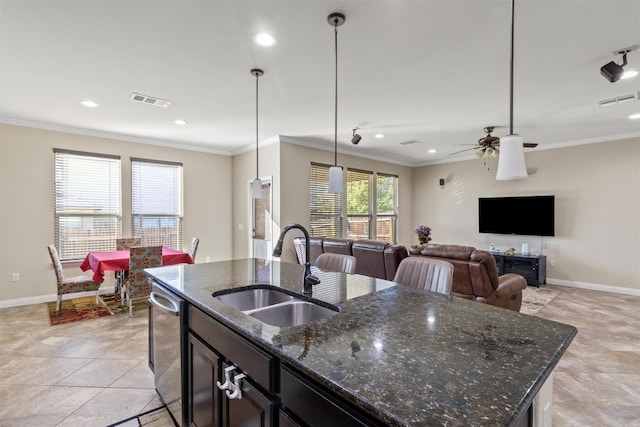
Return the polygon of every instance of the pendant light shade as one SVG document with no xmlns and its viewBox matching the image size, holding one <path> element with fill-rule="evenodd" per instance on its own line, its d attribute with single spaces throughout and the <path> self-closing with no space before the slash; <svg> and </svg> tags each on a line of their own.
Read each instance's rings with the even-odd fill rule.
<svg viewBox="0 0 640 427">
<path fill-rule="evenodd" d="M 252 69 L 251 73 L 256 79 L 256 177 L 252 183 L 252 198 L 257 199 L 261 198 L 262 190 L 262 183 L 259 177 L 259 168 L 258 170 L 259 163 L 258 148 L 259 150 L 258 127 L 258 84 L 259 78 L 264 74 L 263 70 L 259 69 Z"/>
<path fill-rule="evenodd" d="M 329 180 L 328 193 L 343 193 L 343 170 L 341 166 L 331 166 L 329 170 Z"/>
<path fill-rule="evenodd" d="M 334 166 L 330 167 L 329 174 L 329 180 L 328 193 L 343 193 L 343 172 L 342 167 L 337 165 L 337 116 L 338 94 L 338 36 L 337 27 L 345 23 L 345 16 L 340 13 L 331 13 L 327 19 L 329 24 L 334 27 L 335 53 L 335 95 L 334 140 Z"/>
<path fill-rule="evenodd" d="M 500 138 L 500 153 L 496 177 L 496 180 L 512 180 L 523 179 L 528 177 L 524 155 L 524 150 L 523 139 L 518 135 L 514 134 L 513 129 L 514 69 L 514 49 L 515 5 L 515 0 L 511 0 L 511 45 L 510 68 L 510 133 L 507 137 Z"/>
<path fill-rule="evenodd" d="M 528 178 L 525 161 L 523 145 L 523 139 L 518 135 L 510 135 L 500 139 L 500 154 L 497 171 L 496 180 L 513 180 Z"/>
</svg>

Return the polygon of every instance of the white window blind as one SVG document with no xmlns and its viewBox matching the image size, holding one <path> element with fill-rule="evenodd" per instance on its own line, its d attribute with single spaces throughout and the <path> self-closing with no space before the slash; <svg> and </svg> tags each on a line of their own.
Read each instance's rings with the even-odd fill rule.
<svg viewBox="0 0 640 427">
<path fill-rule="evenodd" d="M 353 239 L 372 239 L 372 228 L 371 230 L 373 203 L 373 172 L 354 169 L 347 169 L 347 237 Z"/>
<path fill-rule="evenodd" d="M 342 237 L 342 203 L 341 194 L 328 193 L 329 175 L 329 170 L 330 166 L 316 163 L 311 163 L 310 170 L 310 228 L 309 232 L 312 237 Z"/>
<path fill-rule="evenodd" d="M 58 149 L 54 149 L 54 194 L 55 205 L 54 232 L 55 244 L 62 260 L 81 260 L 91 251 L 104 251 L 115 250 L 115 239 L 121 236 L 121 164 L 120 157 Z"/>
<path fill-rule="evenodd" d="M 389 174 L 377 173 L 376 180 L 376 222 L 375 239 L 395 243 L 397 240 L 397 218 L 398 214 L 397 210 L 398 202 L 398 176 Z"/>
<path fill-rule="evenodd" d="M 132 174 L 132 237 L 141 237 L 143 245 L 148 246 L 160 245 L 175 249 L 182 249 L 183 191 L 183 166 L 179 163 L 165 162 L 131 158 Z"/>
</svg>

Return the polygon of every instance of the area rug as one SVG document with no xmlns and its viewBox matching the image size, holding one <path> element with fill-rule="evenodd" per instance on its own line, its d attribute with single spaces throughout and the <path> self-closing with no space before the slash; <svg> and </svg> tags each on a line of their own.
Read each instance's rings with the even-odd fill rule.
<svg viewBox="0 0 640 427">
<path fill-rule="evenodd" d="M 60 311 L 56 312 L 56 302 L 51 302 L 47 303 L 47 307 L 51 326 L 59 325 L 82 320 L 93 319 L 101 317 L 115 315 L 123 312 L 128 313 L 128 308 L 120 304 L 119 296 L 109 295 L 102 295 L 99 299 L 99 304 L 95 303 L 95 296 L 90 296 L 67 299 L 63 299 Z M 146 302 L 142 300 L 133 304 L 133 310 L 139 310 L 148 308 Z"/>
<path fill-rule="evenodd" d="M 559 291 L 542 287 L 538 288 L 529 286 L 523 290 L 522 304 L 519 312 L 530 315 L 535 315 L 545 307 L 545 306 L 561 293 Z"/>
<path fill-rule="evenodd" d="M 128 418 L 108 426 L 106 427 L 117 427 L 115 426 L 124 427 L 134 426 L 157 427 L 172 427 L 176 425 L 165 406 L 164 406 L 150 410 L 136 416 Z"/>
</svg>

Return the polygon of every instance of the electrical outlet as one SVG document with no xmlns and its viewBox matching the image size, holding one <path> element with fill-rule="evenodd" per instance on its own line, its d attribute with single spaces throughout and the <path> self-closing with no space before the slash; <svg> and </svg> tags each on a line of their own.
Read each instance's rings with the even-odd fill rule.
<svg viewBox="0 0 640 427">
<path fill-rule="evenodd" d="M 20 281 L 20 273 L 12 273 L 12 282 L 16 282 Z"/>
<path fill-rule="evenodd" d="M 556 265 L 556 260 L 552 258 L 549 261 L 549 263 L 551 267 L 555 267 Z"/>
</svg>

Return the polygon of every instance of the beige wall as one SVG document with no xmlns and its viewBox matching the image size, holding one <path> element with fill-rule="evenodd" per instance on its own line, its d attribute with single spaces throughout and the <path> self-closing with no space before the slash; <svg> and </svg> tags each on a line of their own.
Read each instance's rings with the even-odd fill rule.
<svg viewBox="0 0 640 427">
<path fill-rule="evenodd" d="M 277 231 L 290 223 L 298 223 L 308 228 L 310 219 L 309 204 L 309 180 L 310 162 L 333 164 L 334 156 L 332 152 L 307 147 L 291 143 L 281 142 L 280 147 L 280 212 L 274 216 L 276 223 Z M 399 165 L 339 154 L 337 163 L 345 169 L 349 167 L 399 175 L 399 224 L 410 223 L 411 207 L 411 194 L 412 168 Z M 303 234 L 293 229 L 287 237 L 281 259 L 285 261 L 297 262 L 291 241 L 295 237 Z M 400 228 L 399 241 L 405 241 L 410 238 L 410 232 Z"/>
<path fill-rule="evenodd" d="M 240 259 L 252 256 L 251 238 L 252 234 L 251 203 L 250 182 L 256 178 L 256 157 L 255 150 L 233 156 L 233 222 L 233 237 L 234 241 L 233 258 Z M 271 140 L 267 145 L 259 147 L 259 175 L 261 179 L 271 178 L 272 182 L 272 216 L 277 219 L 279 215 L 280 196 L 278 171 L 279 167 L 279 144 Z M 279 230 L 273 230 L 277 237 Z"/>
<path fill-rule="evenodd" d="M 416 168 L 414 172 L 414 195 L 413 224 L 424 224 L 433 228 L 433 243 L 455 243 L 487 249 L 492 242 L 500 249 L 515 248 L 519 251 L 523 242 L 528 242 L 531 252 L 540 251 L 557 265 L 547 265 L 548 282 L 560 284 L 570 281 L 588 287 L 635 292 L 640 296 L 640 138 L 635 138 L 549 150 L 529 151 L 525 156 L 530 175 L 528 179 L 515 181 L 495 181 L 496 160 L 490 163 L 490 172 L 480 159 Z M 477 198 L 483 196 L 532 195 L 551 194 L 556 195 L 556 236 L 546 238 L 479 234 L 477 230 Z M 440 188 L 438 178 L 446 178 L 445 188 Z M 517 215 L 517 212 L 505 212 L 504 215 Z"/>
<path fill-rule="evenodd" d="M 491 242 L 502 249 L 528 243 L 532 252 L 541 251 L 557 264 L 547 268 L 548 282 L 562 284 L 577 283 L 586 287 L 640 294 L 640 138 L 557 149 L 527 152 L 529 179 L 517 181 L 495 181 L 496 160 L 489 164 L 490 172 L 480 159 L 414 168 L 339 154 L 338 163 L 343 166 L 399 175 L 399 243 L 409 246 L 417 241 L 412 229 L 421 223 L 433 228 L 433 243 L 455 243 L 487 248 Z M 255 150 L 231 157 L 77 134 L 0 124 L 0 306 L 7 301 L 28 303 L 54 299 L 55 281 L 45 247 L 53 241 L 53 147 L 118 155 L 122 156 L 123 190 L 123 236 L 130 228 L 130 157 L 177 161 L 184 163 L 185 199 L 184 246 L 195 236 L 201 237 L 198 262 L 251 257 L 250 240 L 249 182 L 255 177 Z M 309 165 L 311 161 L 332 164 L 333 152 L 273 140 L 260 149 L 260 177 L 272 177 L 274 232 L 276 237 L 283 225 L 296 222 L 309 226 Z M 554 194 L 556 198 L 556 236 L 543 238 L 488 235 L 477 233 L 477 197 L 526 194 Z M 299 233 L 291 232 L 282 259 L 295 261 L 290 240 Z M 76 265 L 64 265 L 68 274 L 80 273 Z M 21 282 L 10 282 L 14 271 L 21 274 Z M 438 182 L 440 178 L 447 180 L 443 189 Z"/>
<path fill-rule="evenodd" d="M 135 157 L 182 162 L 184 166 L 184 248 L 187 249 L 192 237 L 201 237 L 197 261 L 202 262 L 208 257 L 212 260 L 228 259 L 232 257 L 233 240 L 230 228 L 232 215 L 231 157 L 118 140 L 10 125 L 0 123 L 0 304 L 6 300 L 35 301 L 52 299 L 56 292 L 55 277 L 46 247 L 54 241 L 53 148 L 59 148 L 117 155 L 122 158 L 123 214 L 123 235 L 130 235 L 131 213 L 130 190 L 130 157 Z M 81 273 L 76 264 L 65 264 L 65 273 L 69 275 Z M 22 276 L 19 282 L 11 282 L 12 272 Z"/>
</svg>

